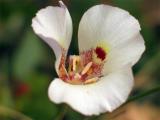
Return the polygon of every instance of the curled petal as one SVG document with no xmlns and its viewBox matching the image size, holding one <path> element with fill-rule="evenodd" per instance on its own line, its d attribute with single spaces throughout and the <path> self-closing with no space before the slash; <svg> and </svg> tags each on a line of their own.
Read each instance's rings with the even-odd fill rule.
<svg viewBox="0 0 160 120">
<path fill-rule="evenodd" d="M 72 108 L 81 113 L 85 115 L 98 115 L 101 113 L 106 112 L 110 112 L 117 108 L 118 107 L 123 103 L 125 102 L 132 88 L 133 84 L 133 78 L 132 73 L 130 68 L 126 68 L 126 69 L 118 71 L 115 72 L 103 77 L 97 82 L 92 84 L 86 85 L 73 85 L 66 83 L 59 79 L 54 79 L 56 80 L 52 81 L 49 87 L 48 93 L 51 100 L 52 101 L 56 103 L 65 103 L 69 104 Z"/>
<path fill-rule="evenodd" d="M 55 53 L 57 61 L 56 62 L 56 68 L 58 67 L 61 56 L 63 51 L 61 50 L 65 50 L 66 52 L 64 53 L 67 53 L 68 47 L 69 47 L 72 35 L 72 22 L 71 17 L 66 7 L 63 3 L 64 2 L 60 1 L 60 7 L 55 7 L 49 6 L 45 8 L 40 10 L 32 20 L 32 27 L 35 33 L 40 37 L 52 48 Z"/>
</svg>

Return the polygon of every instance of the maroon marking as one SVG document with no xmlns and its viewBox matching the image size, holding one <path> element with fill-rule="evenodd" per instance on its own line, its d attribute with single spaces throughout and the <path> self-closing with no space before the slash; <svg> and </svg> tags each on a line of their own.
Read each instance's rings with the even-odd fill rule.
<svg viewBox="0 0 160 120">
<path fill-rule="evenodd" d="M 66 57 L 66 50 L 63 48 L 61 48 L 62 51 L 62 55 L 60 59 L 59 69 L 58 74 L 61 79 L 65 81 L 65 79 L 69 78 L 68 77 L 65 73 L 65 71 L 63 67 L 62 66 L 65 65 Z M 65 67 L 66 66 L 64 66 L 64 67 Z"/>
<path fill-rule="evenodd" d="M 96 77 L 98 77 L 102 76 L 102 71 L 104 64 L 105 61 L 104 61 L 107 55 L 107 54 L 103 48 L 99 46 L 98 45 L 95 49 L 93 48 L 90 49 L 86 51 L 81 52 L 80 55 L 80 64 L 78 64 L 79 69 L 78 70 L 78 71 L 74 72 L 73 69 L 73 59 L 70 58 L 70 57 L 66 59 L 66 55 L 65 50 L 63 50 L 61 59 L 59 67 L 59 76 L 64 82 L 68 82 L 72 84 L 72 83 L 75 84 L 74 82 L 79 82 L 82 83 L 89 79 Z M 81 73 L 84 68 L 89 62 L 91 62 L 93 63 L 90 69 L 91 69 L 91 70 L 87 72 L 83 75 Z M 99 63 L 94 62 L 93 58 L 93 54 L 94 56 L 96 53 L 97 58 L 101 59 L 102 61 Z M 76 72 L 77 72 L 82 76 L 79 78 L 75 78 Z M 67 64 L 66 66 L 65 66 L 65 62 Z M 66 67 L 67 66 L 67 68 L 68 69 L 63 68 Z M 67 71 L 67 73 L 66 74 L 66 69 Z M 79 83 L 75 83 L 77 84 Z"/>
<path fill-rule="evenodd" d="M 102 63 L 100 64 L 93 63 L 92 68 L 93 72 L 92 73 L 93 75 L 100 76 L 102 74 L 103 64 Z"/>
<path fill-rule="evenodd" d="M 82 62 L 83 66 L 87 65 L 88 63 L 92 61 L 93 49 L 89 49 L 91 50 L 81 52 L 80 55 L 82 59 Z"/>
<path fill-rule="evenodd" d="M 100 47 L 96 47 L 95 52 L 96 53 L 98 58 L 99 58 L 103 61 L 106 57 L 106 52 L 104 51 L 105 50 Z"/>
</svg>

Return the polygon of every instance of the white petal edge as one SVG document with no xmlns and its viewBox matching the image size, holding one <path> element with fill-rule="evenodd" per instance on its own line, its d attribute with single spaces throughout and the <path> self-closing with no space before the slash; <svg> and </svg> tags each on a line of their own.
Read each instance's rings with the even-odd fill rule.
<svg viewBox="0 0 160 120">
<path fill-rule="evenodd" d="M 36 16 L 32 19 L 32 27 L 35 33 L 47 43 L 53 50 L 56 56 L 56 69 L 57 71 L 61 57 L 62 53 L 62 49 L 65 49 L 66 52 L 66 54 L 69 47 L 71 41 L 72 33 L 72 20 L 67 8 L 66 7 L 61 0 L 60 2 L 59 0 L 60 6 L 61 7 L 57 7 L 49 6 L 37 12 Z"/>
<path fill-rule="evenodd" d="M 118 46 L 113 49 L 108 53 L 106 63 L 104 65 L 102 73 L 104 74 L 104 75 L 114 71 L 118 69 L 123 69 L 123 67 L 130 63 L 131 63 L 132 66 L 140 59 L 142 55 L 145 50 L 145 44 L 143 38 L 139 33 L 138 35 L 132 38 L 128 41 L 123 44 L 122 44 Z"/>
<path fill-rule="evenodd" d="M 93 7 L 92 7 L 84 13 L 79 25 L 78 37 L 79 47 L 80 51 L 84 51 L 89 49 L 92 48 L 96 47 L 99 42 L 102 42 L 107 44 L 110 49 L 114 48 L 116 46 L 120 45 L 120 44 L 125 42 L 138 34 L 139 34 L 140 28 L 139 22 L 132 16 L 126 11 L 116 7 L 114 7 L 107 5 L 97 5 Z"/>
<path fill-rule="evenodd" d="M 90 116 L 91 115 L 98 115 L 101 113 L 107 112 L 111 112 L 125 102 L 133 86 L 133 77 L 132 73 L 131 68 L 124 68 L 123 70 L 117 71 L 101 78 L 100 81 L 93 84 L 85 85 L 73 85 L 66 83 L 61 80 L 57 78 L 51 82 L 50 87 L 49 85 L 48 93 L 50 100 L 56 103 L 66 103 L 70 105 L 73 109 L 79 112 L 84 115 Z"/>
<path fill-rule="evenodd" d="M 53 39 L 54 40 L 63 47 L 67 49 L 69 47 L 72 35 L 72 20 L 67 8 L 66 7 L 63 3 L 64 2 L 60 1 L 60 7 L 57 7 L 49 6 L 37 12 L 36 17 L 35 16 L 32 20 L 32 25 L 33 29 L 37 35 L 42 35 L 47 38 Z M 45 41 L 47 41 L 46 39 Z M 52 45 L 51 46 L 52 48 Z"/>
</svg>

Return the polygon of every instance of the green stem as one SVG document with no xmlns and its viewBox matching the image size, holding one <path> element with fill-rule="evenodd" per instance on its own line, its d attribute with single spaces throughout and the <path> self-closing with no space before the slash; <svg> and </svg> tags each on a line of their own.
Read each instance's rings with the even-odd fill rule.
<svg viewBox="0 0 160 120">
<path fill-rule="evenodd" d="M 124 108 L 123 107 L 127 104 L 129 103 L 137 100 L 150 95 L 156 93 L 160 91 L 160 85 L 158 86 L 157 86 L 149 90 L 147 90 L 139 94 L 129 98 L 121 107 L 116 110 L 117 111 L 119 112 L 114 113 L 110 113 L 103 114 L 99 117 L 95 117 L 95 120 L 102 120 L 104 117 L 105 119 L 107 114 L 108 114 L 107 120 L 111 120 L 117 116 L 123 113 L 124 112 L 126 111 L 122 109 Z M 88 118 L 87 120 L 89 120 Z"/>
<path fill-rule="evenodd" d="M 2 106 L 0 106 L 0 116 L 5 116 L 3 117 L 7 116 L 11 117 L 15 119 L 26 120 L 32 120 L 32 119 L 19 112 L 9 108 Z"/>
<path fill-rule="evenodd" d="M 147 90 L 139 94 L 129 98 L 119 109 L 123 107 L 125 105 L 129 103 L 142 98 L 150 95 L 154 93 L 156 93 L 160 91 L 160 85 L 158 86 L 153 88 L 149 90 Z M 64 116 L 65 115 L 67 110 L 66 111 L 66 107 L 65 109 L 61 111 L 59 115 L 58 115 L 56 120 L 62 120 Z M 99 120 L 105 116 L 105 114 L 102 114 L 102 116 L 100 118 L 96 117 L 91 116 L 93 117 L 85 117 L 84 120 L 89 120 L 96 119 L 97 120 L 98 119 Z M 114 117 L 119 115 L 120 114 L 124 112 L 123 109 L 122 111 L 115 113 L 117 114 L 112 115 L 112 117 L 108 117 L 108 120 L 110 120 L 114 118 Z"/>
<path fill-rule="evenodd" d="M 95 118 L 95 116 L 90 116 L 92 117 L 87 116 L 82 120 L 91 120 Z"/>
<path fill-rule="evenodd" d="M 156 93 L 160 91 L 160 85 L 158 86 L 157 86 L 149 90 L 147 90 L 139 94 L 129 98 L 119 109 L 123 107 L 125 105 L 129 103 L 137 100 L 150 95 L 154 93 Z M 113 119 L 114 117 L 120 115 L 122 111 L 121 111 L 117 113 L 108 119 L 109 120 Z"/>
<path fill-rule="evenodd" d="M 66 114 L 68 110 L 68 106 L 67 105 L 63 105 L 61 111 L 60 112 L 54 120 L 63 120 L 63 119 Z"/>
<path fill-rule="evenodd" d="M 151 95 L 153 93 L 159 92 L 160 90 L 160 85 L 158 86 L 153 88 L 149 90 L 143 92 L 139 94 L 129 98 L 125 104 L 126 104 L 133 101 L 137 100 L 143 97 Z"/>
</svg>

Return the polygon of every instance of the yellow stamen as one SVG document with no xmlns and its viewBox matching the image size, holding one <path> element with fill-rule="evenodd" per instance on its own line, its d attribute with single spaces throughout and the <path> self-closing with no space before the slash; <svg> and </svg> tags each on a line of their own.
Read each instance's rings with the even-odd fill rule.
<svg viewBox="0 0 160 120">
<path fill-rule="evenodd" d="M 84 82 L 84 84 L 88 84 L 92 83 L 97 82 L 99 78 L 98 77 L 94 77 L 94 78 L 89 79 Z"/>
<path fill-rule="evenodd" d="M 76 63 L 80 61 L 80 57 L 78 56 L 73 56 L 73 71 L 76 71 L 76 68 L 77 64 Z"/>
<path fill-rule="evenodd" d="M 86 72 L 87 74 L 87 72 L 90 68 L 92 66 L 92 62 L 89 62 L 85 67 L 82 72 L 81 74 L 84 75 Z"/>
</svg>

